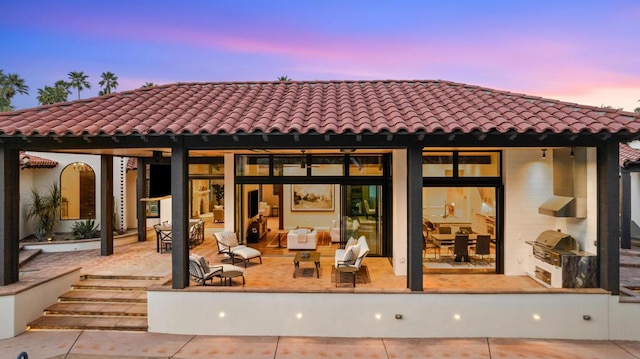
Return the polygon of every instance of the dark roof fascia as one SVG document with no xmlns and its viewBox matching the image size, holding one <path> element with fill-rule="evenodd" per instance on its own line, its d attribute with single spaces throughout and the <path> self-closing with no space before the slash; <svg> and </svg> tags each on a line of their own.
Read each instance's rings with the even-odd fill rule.
<svg viewBox="0 0 640 359">
<path fill-rule="evenodd" d="M 403 148 L 412 140 L 418 139 L 426 147 L 560 147 L 567 146 L 596 147 L 609 140 L 624 142 L 636 139 L 639 135 L 622 132 L 612 134 L 607 132 L 595 133 L 537 133 L 533 132 L 523 133 L 510 132 L 504 133 L 495 131 L 490 133 L 464 133 L 460 132 L 448 133 L 441 132 L 437 133 L 346 133 L 342 134 L 328 133 L 267 133 L 209 134 L 194 134 L 176 135 L 172 134 L 101 136 L 32 136 L 0 137 L 0 142 L 8 148 L 34 151 L 133 148 L 169 148 L 178 144 L 181 137 L 187 149 L 236 149 L 259 148 L 269 149 L 306 148 Z"/>
</svg>

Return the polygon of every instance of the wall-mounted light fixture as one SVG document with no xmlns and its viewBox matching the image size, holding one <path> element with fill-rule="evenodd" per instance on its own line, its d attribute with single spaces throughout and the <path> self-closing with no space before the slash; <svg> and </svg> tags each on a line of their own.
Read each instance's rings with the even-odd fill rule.
<svg viewBox="0 0 640 359">
<path fill-rule="evenodd" d="M 543 149 L 541 150 L 542 152 L 542 158 L 545 159 L 546 159 L 546 153 L 547 149 Z"/>
</svg>

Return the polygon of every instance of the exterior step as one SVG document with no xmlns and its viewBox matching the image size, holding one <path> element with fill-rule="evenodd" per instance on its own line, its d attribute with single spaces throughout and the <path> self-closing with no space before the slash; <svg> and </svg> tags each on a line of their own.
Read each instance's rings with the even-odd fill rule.
<svg viewBox="0 0 640 359">
<path fill-rule="evenodd" d="M 80 281 L 72 286 L 72 290 L 60 296 L 57 303 L 45 309 L 43 316 L 29 324 L 30 330 L 111 330 L 134 331 L 146 331 L 148 327 L 147 316 L 147 297 L 146 288 L 153 285 L 162 284 L 167 278 L 148 276 L 123 276 L 83 275 Z"/>
<path fill-rule="evenodd" d="M 89 289 L 98 290 L 115 290 L 146 291 L 146 288 L 159 283 L 159 280 L 139 279 L 85 279 L 73 285 L 71 289 L 78 290 L 85 290 Z"/>
<path fill-rule="evenodd" d="M 19 252 L 19 266 L 21 266 L 25 264 L 34 258 L 39 254 L 41 253 L 41 249 L 25 249 L 21 247 L 20 251 Z"/>
<path fill-rule="evenodd" d="M 147 299 L 146 291 L 117 291 L 111 290 L 107 291 L 97 290 L 73 290 L 66 293 L 59 297 L 59 302 L 79 302 L 92 303 L 96 302 L 103 303 L 147 303 L 146 297 Z"/>
<path fill-rule="evenodd" d="M 112 317 L 74 316 L 43 316 L 29 324 L 29 330 L 110 330 L 133 331 L 146 331 L 148 327 L 147 318 L 131 317 L 132 318 Z"/>
<path fill-rule="evenodd" d="M 146 303 L 57 303 L 45 309 L 44 314 L 47 315 L 84 316 L 112 316 L 129 317 L 134 316 L 147 318 L 147 307 Z"/>
</svg>

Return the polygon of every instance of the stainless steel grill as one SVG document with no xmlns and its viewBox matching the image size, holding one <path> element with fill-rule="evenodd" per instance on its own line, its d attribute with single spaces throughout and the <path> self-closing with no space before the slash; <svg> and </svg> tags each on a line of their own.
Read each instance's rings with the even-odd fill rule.
<svg viewBox="0 0 640 359">
<path fill-rule="evenodd" d="M 540 260 L 558 267 L 562 267 L 562 263 L 561 259 L 562 255 L 572 254 L 571 251 L 575 251 L 579 249 L 579 246 L 575 239 L 570 235 L 559 231 L 547 230 L 539 234 L 535 241 L 527 241 L 526 243 L 532 245 L 533 251 L 533 255 Z"/>
</svg>

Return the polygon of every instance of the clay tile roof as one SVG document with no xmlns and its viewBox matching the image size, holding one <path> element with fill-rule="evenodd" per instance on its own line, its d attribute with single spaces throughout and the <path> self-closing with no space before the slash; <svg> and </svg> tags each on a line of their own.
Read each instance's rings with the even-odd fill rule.
<svg viewBox="0 0 640 359">
<path fill-rule="evenodd" d="M 0 136 L 83 136 L 145 134 L 200 134 L 270 132 L 289 133 L 294 132 L 341 133 L 420 132 L 431 133 L 513 131 L 520 133 L 530 132 L 577 133 L 619 132 L 634 134 L 640 132 L 640 114 L 577 104 L 446 81 L 387 81 L 333 81 L 202 83 L 179 83 L 127 91 L 94 98 L 10 112 L 0 113 Z"/>
<path fill-rule="evenodd" d="M 640 149 L 633 148 L 626 144 L 620 144 L 619 151 L 619 161 L 620 167 L 625 168 L 631 165 L 638 164 L 640 161 Z"/>
<path fill-rule="evenodd" d="M 57 166 L 58 162 L 33 155 L 27 154 L 24 152 L 20 152 L 19 159 L 22 169 L 35 168 L 52 168 Z"/>
</svg>

